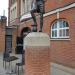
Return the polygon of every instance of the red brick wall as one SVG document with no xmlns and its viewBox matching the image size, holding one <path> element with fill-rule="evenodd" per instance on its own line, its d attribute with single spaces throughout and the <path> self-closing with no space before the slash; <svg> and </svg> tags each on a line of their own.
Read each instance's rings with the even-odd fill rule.
<svg viewBox="0 0 75 75">
<path fill-rule="evenodd" d="M 53 10 L 60 7 L 63 7 L 70 4 L 75 2 L 75 0 L 47 0 L 45 4 L 46 13 L 47 12 Z"/>
<path fill-rule="evenodd" d="M 41 75 L 45 74 L 46 75 L 50 75 L 50 69 L 49 56 L 49 47 L 48 46 L 42 47 L 44 46 L 27 46 L 25 50 L 25 61 L 26 59 L 25 64 L 26 62 L 25 69 L 26 72 L 24 73 L 27 75 Z"/>
<path fill-rule="evenodd" d="M 0 21 L 0 53 L 4 52 L 5 48 L 5 28 L 6 22 L 4 22 L 4 23 Z"/>
<path fill-rule="evenodd" d="M 60 18 L 66 18 L 64 19 L 68 22 L 69 26 L 69 34 L 70 38 L 67 40 L 54 40 L 52 41 L 51 39 L 51 49 L 50 47 L 51 53 L 51 57 L 53 62 L 62 63 L 60 64 L 66 65 L 71 67 L 75 67 L 75 16 L 74 18 L 75 12 L 75 8 L 70 9 L 62 12 L 61 11 Z"/>
</svg>

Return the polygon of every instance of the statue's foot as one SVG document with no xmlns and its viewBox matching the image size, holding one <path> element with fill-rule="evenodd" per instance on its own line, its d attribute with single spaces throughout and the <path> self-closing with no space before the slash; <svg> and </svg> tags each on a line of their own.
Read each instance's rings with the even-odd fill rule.
<svg viewBox="0 0 75 75">
<path fill-rule="evenodd" d="M 42 30 L 39 30 L 39 32 L 42 32 Z"/>
</svg>

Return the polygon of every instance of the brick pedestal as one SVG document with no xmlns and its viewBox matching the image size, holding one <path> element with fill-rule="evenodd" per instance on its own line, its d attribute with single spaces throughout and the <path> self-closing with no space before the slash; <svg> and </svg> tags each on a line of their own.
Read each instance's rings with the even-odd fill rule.
<svg viewBox="0 0 75 75">
<path fill-rule="evenodd" d="M 31 32 L 33 33 L 29 33 L 24 39 L 24 43 L 25 57 L 25 75 L 50 75 L 50 60 L 49 62 L 50 58 L 49 60 L 50 53 L 49 55 L 50 51 L 49 53 L 50 43 L 49 36 L 47 34 L 39 32 Z"/>
</svg>

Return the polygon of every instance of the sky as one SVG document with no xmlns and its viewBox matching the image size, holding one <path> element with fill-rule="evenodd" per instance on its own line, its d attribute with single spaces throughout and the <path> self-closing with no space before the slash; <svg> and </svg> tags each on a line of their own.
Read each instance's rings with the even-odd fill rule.
<svg viewBox="0 0 75 75">
<path fill-rule="evenodd" d="M 3 16 L 3 11 L 5 11 L 5 16 L 9 17 L 8 16 L 8 0 L 0 0 L 0 16 Z"/>
</svg>

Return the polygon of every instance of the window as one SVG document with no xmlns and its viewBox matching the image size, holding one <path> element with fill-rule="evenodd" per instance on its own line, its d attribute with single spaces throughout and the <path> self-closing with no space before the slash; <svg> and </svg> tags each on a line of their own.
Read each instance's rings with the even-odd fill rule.
<svg viewBox="0 0 75 75">
<path fill-rule="evenodd" d="M 17 13 L 16 9 L 17 11 L 16 7 L 17 6 L 13 7 L 14 8 L 10 9 L 10 20 L 13 20 L 17 18 Z"/>
<path fill-rule="evenodd" d="M 31 1 L 33 0 L 25 0 L 25 9 L 26 13 L 29 12 L 30 12 L 31 8 Z"/>
<path fill-rule="evenodd" d="M 51 28 L 51 38 L 69 38 L 69 26 L 67 22 L 63 20 L 58 20 L 54 22 Z"/>
<path fill-rule="evenodd" d="M 16 1 L 17 0 L 11 0 L 11 4 L 14 4 Z"/>
<path fill-rule="evenodd" d="M 31 1 L 33 0 L 21 0 L 21 15 L 29 13 L 31 9 Z"/>
</svg>

